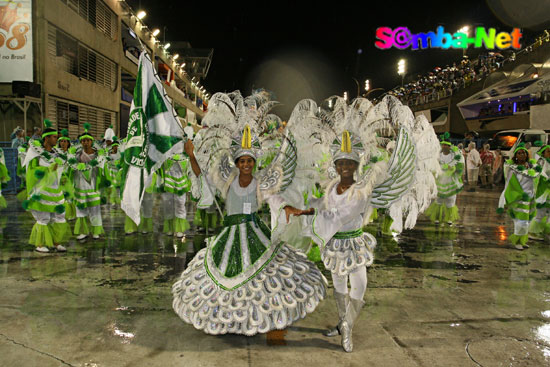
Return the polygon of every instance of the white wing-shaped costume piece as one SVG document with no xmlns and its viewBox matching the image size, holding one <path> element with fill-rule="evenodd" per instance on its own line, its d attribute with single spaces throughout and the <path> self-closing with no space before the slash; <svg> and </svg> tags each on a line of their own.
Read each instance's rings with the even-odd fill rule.
<svg viewBox="0 0 550 367">
<path fill-rule="evenodd" d="M 339 97 L 332 97 L 323 103 L 317 116 L 321 122 L 320 130 L 311 132 L 322 141 L 324 146 L 329 146 L 331 159 L 323 161 L 323 169 L 327 174 L 321 185 L 324 190 L 325 198 L 311 201 L 310 206 L 316 209 L 316 215 L 304 219 L 304 235 L 313 239 L 321 247 L 321 253 L 326 269 L 344 276 L 359 266 L 369 265 L 373 258 L 372 251 L 376 244 L 376 239 L 360 230 L 368 221 L 374 208 L 385 208 L 393 219 L 395 229 L 401 231 L 405 220 L 405 228 L 413 228 L 418 215 L 426 208 L 437 193 L 433 172 L 438 169 L 437 155 L 439 144 L 431 126 L 423 118 L 415 119 L 410 109 L 392 96 L 388 96 L 376 105 L 365 99 L 354 100 L 351 104 Z M 358 163 L 354 184 L 340 196 L 336 189 L 341 178 L 336 174 L 334 163 L 340 159 L 352 160 Z"/>
<path fill-rule="evenodd" d="M 393 221 L 391 229 L 396 232 L 413 228 L 419 215 L 427 209 L 431 202 L 437 195 L 435 176 L 440 170 L 437 158 L 440 149 L 437 137 L 432 127 L 423 116 L 414 117 L 410 109 L 393 97 L 388 96 L 377 106 L 381 105 L 377 111 L 384 116 L 388 116 L 394 130 L 399 131 L 395 149 L 394 148 L 386 181 L 374 190 L 372 201 L 374 207 L 389 209 L 389 214 Z M 392 173 L 392 165 L 397 169 Z"/>
<path fill-rule="evenodd" d="M 405 127 L 401 127 L 398 136 L 396 146 L 388 164 L 386 179 L 373 189 L 372 196 L 370 201 L 373 206 L 379 208 L 388 208 L 392 204 L 401 198 L 404 194 L 410 190 L 411 184 L 414 180 L 416 164 L 416 148 L 410 132 Z"/>
</svg>

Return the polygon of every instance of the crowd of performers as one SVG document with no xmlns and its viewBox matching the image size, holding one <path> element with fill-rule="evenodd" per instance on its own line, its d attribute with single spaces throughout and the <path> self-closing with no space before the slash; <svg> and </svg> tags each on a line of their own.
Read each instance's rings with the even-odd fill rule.
<svg viewBox="0 0 550 367">
<path fill-rule="evenodd" d="M 520 143 L 513 153 L 512 159 L 507 160 L 504 165 L 505 187 L 499 199 L 497 212 L 501 214 L 506 211 L 512 220 L 514 227 L 509 239 L 516 250 L 523 250 L 529 247 L 528 243 L 529 238 L 550 243 L 550 145 L 536 142 L 537 150 L 534 157 L 530 157 L 530 152 L 524 144 Z M 441 170 L 437 177 L 438 194 L 436 199 L 425 213 L 436 224 L 448 223 L 450 225 L 459 218 L 456 202 L 457 195 L 463 188 L 462 180 L 464 167 L 464 158 L 459 149 L 448 141 L 449 134 L 445 133 L 441 138 L 441 151 L 439 155 L 439 161 Z"/>
<path fill-rule="evenodd" d="M 139 227 L 127 216 L 124 227 L 127 234 L 153 231 L 153 195 L 162 196 L 163 233 L 181 238 L 190 227 L 187 217 L 186 199 L 189 195 L 197 204 L 196 221 L 207 227 L 217 227 L 221 218 L 221 229 L 206 241 L 206 247 L 199 251 L 172 287 L 174 310 L 182 320 L 209 334 L 231 333 L 252 335 L 286 327 L 312 312 L 326 295 L 327 281 L 315 264 L 306 255 L 313 245 L 318 247 L 323 265 L 331 274 L 338 317 L 334 327 L 326 331 L 327 336 L 340 336 L 343 350 L 353 351 L 352 329 L 363 306 L 367 283 L 367 267 L 373 263 L 376 238 L 362 229 L 372 220 L 383 215 L 383 232 L 397 232 L 414 227 L 421 212 L 439 225 L 451 225 L 458 219 L 457 194 L 463 189 L 462 176 L 464 159 L 459 149 L 450 143 L 446 133 L 438 139 L 428 121 L 422 116 L 414 117 L 410 109 L 390 95 L 374 106 L 369 100 L 360 98 L 350 103 L 340 97 L 331 97 L 318 106 L 312 99 L 299 102 L 286 123 L 270 112 L 275 103 L 265 91 L 244 98 L 239 92 L 214 94 L 201 130 L 195 135 L 187 132 L 187 138 L 153 175 L 143 197 Z M 100 209 L 102 204 L 119 205 L 124 166 L 122 155 L 125 146 L 111 133 L 105 135 L 105 145 L 95 141 L 87 126 L 73 147 L 66 130 L 59 132 L 47 122 L 41 137 L 20 148 L 18 172 L 24 183 L 24 189 L 18 196 L 36 221 L 28 241 L 40 252 L 67 251 L 64 245 L 72 235 L 81 241 L 89 236 L 96 239 L 104 234 Z M 529 235 L 550 240 L 550 184 L 550 145 L 540 147 L 536 159 L 530 159 L 528 150 L 520 146 L 505 166 L 506 185 L 498 206 L 507 209 L 514 222 L 514 234 L 509 237 L 518 250 L 525 247 Z M 0 164 L 0 181 L 10 180 L 2 157 Z M 268 226 L 259 214 L 264 203 L 269 207 Z M 215 212 L 222 204 L 226 211 L 222 217 Z M 5 206 L 5 200 L 0 197 L 0 206 Z"/>
</svg>

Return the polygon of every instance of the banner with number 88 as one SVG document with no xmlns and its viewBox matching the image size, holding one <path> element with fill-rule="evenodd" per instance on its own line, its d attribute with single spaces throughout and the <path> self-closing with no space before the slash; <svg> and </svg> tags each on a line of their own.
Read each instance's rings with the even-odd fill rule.
<svg viewBox="0 0 550 367">
<path fill-rule="evenodd" d="M 0 82 L 11 82 L 15 80 L 28 81 L 33 81 L 33 59 L 32 28 L 32 0 L 12 0 L 0 3 Z"/>
</svg>

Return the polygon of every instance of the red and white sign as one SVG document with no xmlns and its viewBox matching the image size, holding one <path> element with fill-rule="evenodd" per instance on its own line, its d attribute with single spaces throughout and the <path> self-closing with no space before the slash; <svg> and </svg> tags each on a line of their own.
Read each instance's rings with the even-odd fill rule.
<svg viewBox="0 0 550 367">
<path fill-rule="evenodd" d="M 9 1 L 0 1 L 0 82 L 11 82 L 15 80 L 28 81 L 33 82 L 33 59 L 32 28 L 32 0 L 13 0 Z"/>
</svg>

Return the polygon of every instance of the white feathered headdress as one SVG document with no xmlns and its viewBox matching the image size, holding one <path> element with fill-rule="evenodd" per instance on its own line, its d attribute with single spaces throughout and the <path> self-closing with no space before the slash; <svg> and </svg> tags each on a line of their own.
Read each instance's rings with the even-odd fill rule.
<svg viewBox="0 0 550 367">
<path fill-rule="evenodd" d="M 268 112 L 279 102 L 270 100 L 269 95 L 263 92 L 259 92 L 244 98 L 238 90 L 231 93 L 215 93 L 210 100 L 208 112 L 203 120 L 203 125 L 208 128 L 199 131 L 198 144 L 196 145 L 197 157 L 202 166 L 208 170 L 216 161 L 222 155 L 229 153 L 234 160 L 244 155 L 249 155 L 257 159 L 262 155 L 261 142 L 260 137 L 268 131 L 270 124 L 282 122 L 279 117 Z"/>
<path fill-rule="evenodd" d="M 322 182 L 327 193 L 339 180 L 334 167 L 334 161 L 341 158 L 352 159 L 359 162 L 356 183 L 348 191 L 348 198 L 352 199 L 354 194 L 369 198 L 372 207 L 388 208 L 399 232 L 403 229 L 403 218 L 405 218 L 405 228 L 412 228 L 419 214 L 426 208 L 437 193 L 434 176 L 434 171 L 438 166 L 437 160 L 439 145 L 433 129 L 422 117 L 416 119 L 411 110 L 394 97 L 388 96 L 375 106 L 367 99 L 359 98 L 349 104 L 342 97 L 332 97 L 326 100 L 318 108 L 313 102 L 308 105 L 318 119 L 318 123 L 307 127 L 308 133 L 322 142 L 319 146 L 326 158 L 319 161 L 320 171 L 328 173 L 329 180 Z"/>
</svg>

